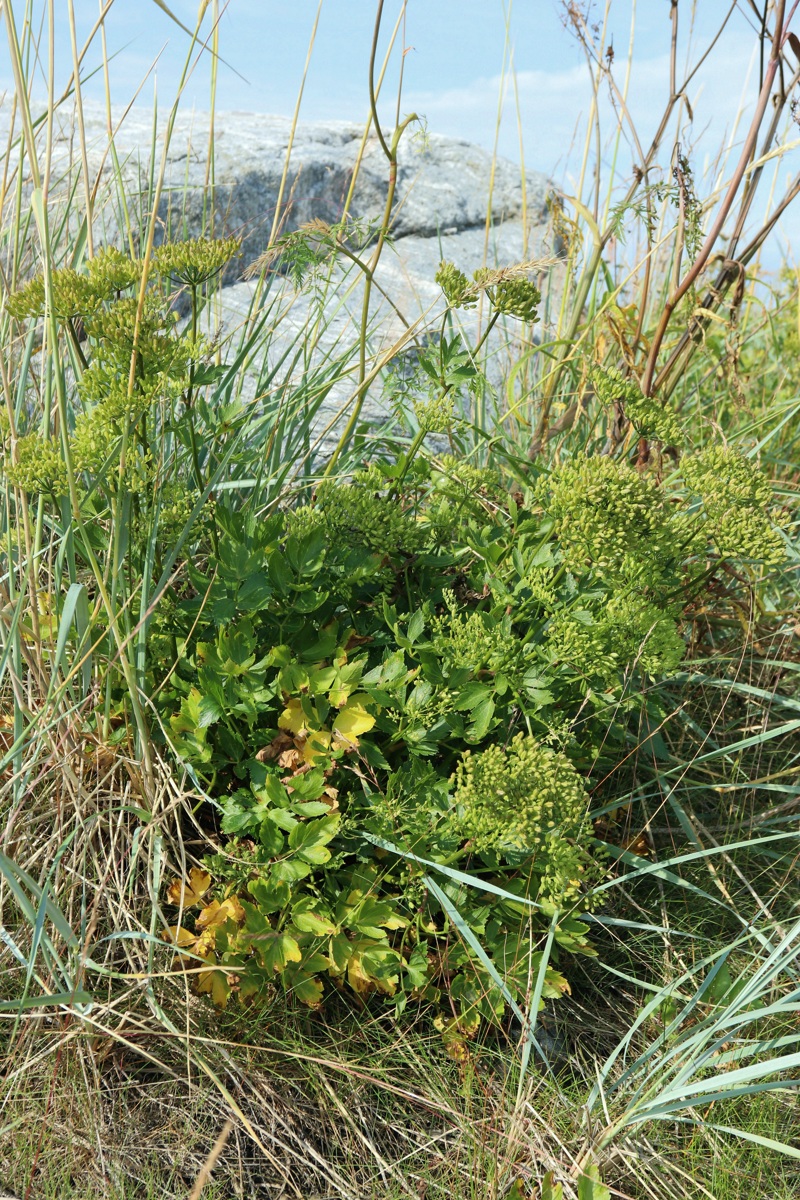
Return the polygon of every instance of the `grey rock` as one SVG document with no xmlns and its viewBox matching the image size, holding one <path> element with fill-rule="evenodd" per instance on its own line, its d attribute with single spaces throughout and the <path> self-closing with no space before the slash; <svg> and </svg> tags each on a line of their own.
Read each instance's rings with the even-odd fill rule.
<svg viewBox="0 0 800 1200">
<path fill-rule="evenodd" d="M 180 237 L 200 234 L 207 216 L 205 190 L 209 177 L 215 184 L 215 230 L 245 237 L 244 265 L 261 253 L 269 240 L 284 170 L 292 123 L 283 117 L 235 112 L 218 114 L 215 119 L 213 173 L 209 165 L 210 126 L 208 113 L 178 113 L 167 156 L 166 193 L 159 210 L 163 231 Z M 465 141 L 432 134 L 422 143 L 408 131 L 400 145 L 393 235 L 428 237 L 484 227 L 489 207 L 493 225 L 521 217 L 524 208 L 531 225 L 545 221 L 549 184 L 544 174 L 527 172 L 524 191 L 520 168 L 504 158 L 493 162 L 490 153 Z M 288 231 L 315 218 L 330 222 L 340 218 L 361 146 L 363 128 L 346 122 L 298 124 L 283 193 L 281 228 Z M 134 108 L 120 123 L 115 142 L 129 194 L 140 193 L 149 174 L 153 127 L 151 113 Z M 367 141 L 350 210 L 352 217 L 369 222 L 382 214 L 386 194 L 388 165 L 374 132 Z M 90 171 L 101 174 L 111 189 L 112 175 L 105 112 L 95 104 L 84 106 Z M 66 177 L 75 172 L 79 159 L 75 118 L 61 113 L 55 147 L 55 170 Z M 156 138 L 157 166 L 163 152 L 164 130 Z M 111 235 L 116 217 L 106 212 L 106 235 Z"/>
<path fill-rule="evenodd" d="M 435 328 L 444 303 L 434 277 L 441 259 L 449 259 L 469 274 L 479 266 L 503 266 L 548 255 L 547 200 L 552 188 L 543 174 L 528 171 L 523 181 L 519 167 L 464 141 L 431 134 L 422 145 L 407 134 L 401 143 L 391 242 L 384 248 L 370 305 L 370 357 L 386 356 L 411 325 L 421 336 Z M 282 184 L 292 123 L 286 118 L 246 113 L 217 113 L 213 132 L 214 154 L 209 164 L 209 114 L 185 112 L 177 116 L 168 152 L 157 239 L 193 237 L 208 229 L 207 182 L 214 180 L 214 232 L 243 236 L 243 256 L 229 266 L 221 294 L 204 315 L 206 332 L 226 344 L 225 357 L 231 357 L 260 285 L 241 281 L 241 271 L 267 247 Z M 331 223 L 340 217 L 360 151 L 363 129 L 350 123 L 299 123 L 283 187 L 281 230 L 291 230 L 315 218 Z M 291 353 L 320 319 L 313 292 L 294 293 L 289 279 L 272 277 L 269 299 L 283 315 L 243 372 L 240 395 L 251 400 L 262 396 L 267 375 L 272 389 L 292 390 L 297 372 Z M 129 114 L 115 113 L 115 146 L 135 239 L 147 216 L 150 178 L 159 170 L 164 144 L 163 124 L 154 141 L 152 113 L 135 107 Z M 96 244 L 123 243 L 122 210 L 109 149 L 105 110 L 87 103 L 84 114 L 91 179 L 99 178 L 94 232 Z M 355 271 L 337 271 L 328 290 L 319 339 L 306 372 L 350 346 L 354 358 L 364 279 Z M 349 213 L 367 223 L 380 217 L 385 206 L 388 164 L 373 133 L 365 148 Z M 75 118 L 61 112 L 54 147 L 51 205 L 62 204 L 81 167 Z M 344 375 L 328 391 L 315 423 L 324 451 L 338 438 L 337 414 L 352 401 L 355 388 L 353 373 Z M 518 325 L 500 322 L 488 344 L 491 380 L 499 389 L 520 349 Z M 373 424 L 387 420 L 387 406 L 379 378 L 370 388 L 362 416 Z M 482 316 L 476 311 L 455 316 L 468 339 L 475 337 Z M 69 219 L 81 219 L 83 186 L 74 189 Z M 559 269 L 541 273 L 539 284 L 557 293 Z M 8 111 L 0 107 L 0 138 L 4 135 Z"/>
</svg>

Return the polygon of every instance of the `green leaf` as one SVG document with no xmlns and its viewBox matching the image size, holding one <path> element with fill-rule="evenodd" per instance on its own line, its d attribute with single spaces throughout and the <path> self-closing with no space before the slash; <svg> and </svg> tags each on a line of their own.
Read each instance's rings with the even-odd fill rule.
<svg viewBox="0 0 800 1200">
<path fill-rule="evenodd" d="M 278 972 L 282 972 L 290 962 L 302 962 L 302 953 L 298 944 L 292 936 L 284 932 L 273 931 L 271 935 L 261 935 L 263 939 L 259 944 L 260 949 L 265 968 Z"/>
<path fill-rule="evenodd" d="M 310 875 L 311 868 L 308 863 L 303 861 L 299 857 L 295 857 L 290 860 L 285 860 L 274 865 L 271 871 L 272 878 L 279 882 L 294 883 Z"/>
<path fill-rule="evenodd" d="M 489 696 L 478 703 L 472 712 L 473 720 L 466 732 L 468 741 L 481 741 L 487 734 L 494 714 L 495 708 L 493 699 Z"/>
<path fill-rule="evenodd" d="M 311 974 L 302 968 L 295 969 L 289 966 L 284 972 L 283 981 L 287 991 L 303 1004 L 316 1009 L 321 1004 L 323 996 L 323 985 L 320 979 L 316 978 Z"/>
<path fill-rule="evenodd" d="M 293 811 L 304 817 L 315 817 L 324 815 L 330 812 L 330 804 L 326 804 L 321 801 L 311 801 L 309 802 L 299 802 L 292 805 Z"/>
<path fill-rule="evenodd" d="M 366 897 L 353 911 L 349 912 L 344 922 L 348 927 L 356 929 L 365 936 L 381 940 L 385 936 L 384 927 L 392 929 L 402 928 L 408 923 L 397 914 L 394 905 L 387 901 L 381 901 L 371 897 Z"/>
<path fill-rule="evenodd" d="M 330 860 L 330 852 L 327 848 L 327 844 L 335 835 L 339 826 L 339 816 L 329 816 L 296 825 L 289 835 L 289 847 L 308 863 L 321 864 Z"/>
<path fill-rule="evenodd" d="M 611 1195 L 610 1190 L 601 1180 L 598 1166 L 593 1163 L 588 1166 L 578 1181 L 578 1200 L 610 1200 Z"/>
<path fill-rule="evenodd" d="M 410 619 L 407 628 L 407 636 L 409 644 L 412 645 L 416 642 L 424 630 L 425 622 L 425 616 L 423 610 L 417 610 Z"/>
<path fill-rule="evenodd" d="M 316 912 L 293 912 L 292 920 L 293 924 L 300 932 L 309 933 L 319 937 L 332 935 L 337 933 L 337 926 L 328 918 Z"/>
<path fill-rule="evenodd" d="M 459 711 L 473 711 L 481 704 L 491 700 L 491 691 L 488 686 L 477 681 L 470 681 L 458 694 L 454 702 L 454 707 Z"/>
<path fill-rule="evenodd" d="M 247 578 L 239 589 L 237 600 L 240 607 L 248 611 L 256 612 L 265 607 L 273 596 L 273 587 L 267 574 L 260 570 Z"/>
<path fill-rule="evenodd" d="M 561 1183 L 554 1183 L 553 1172 L 548 1172 L 542 1180 L 541 1195 L 541 1200 L 563 1200 L 563 1187 Z"/>
<path fill-rule="evenodd" d="M 259 827 L 259 840 L 266 854 L 272 857 L 277 857 L 284 852 L 284 835 L 276 822 L 268 815 L 261 823 Z"/>
<path fill-rule="evenodd" d="M 275 879 L 274 869 L 269 884 L 261 880 L 253 880 L 248 885 L 248 890 L 256 902 L 259 913 L 266 914 L 280 911 L 288 904 L 291 897 L 291 890 L 288 882 Z M 245 903 L 244 906 L 246 911 L 253 907 Z"/>
</svg>

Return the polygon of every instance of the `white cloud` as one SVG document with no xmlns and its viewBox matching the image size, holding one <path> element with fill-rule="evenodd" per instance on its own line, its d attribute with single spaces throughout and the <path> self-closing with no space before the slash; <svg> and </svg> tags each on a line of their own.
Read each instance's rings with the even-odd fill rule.
<svg viewBox="0 0 800 1200">
<path fill-rule="evenodd" d="M 585 66 L 573 66 L 566 69 L 519 71 L 516 80 L 520 119 L 518 124 L 514 90 L 510 78 L 503 81 L 499 75 L 476 78 L 457 88 L 406 94 L 404 110 L 424 113 L 430 130 L 476 142 L 492 149 L 501 87 L 504 94 L 498 149 L 501 154 L 518 160 L 521 126 L 526 166 L 552 175 L 568 192 L 575 189 L 592 101 L 592 90 Z M 728 178 L 735 165 L 751 119 L 758 88 L 758 61 L 753 51 L 753 38 L 744 33 L 723 38 L 687 88 L 692 120 L 683 106 L 680 128 L 674 119 L 659 159 L 668 172 L 671 145 L 676 135 L 690 155 L 700 195 L 707 195 Z M 669 94 L 669 60 L 666 54 L 651 59 L 634 59 L 630 74 L 628 105 L 642 149 L 647 151 L 662 116 Z M 605 187 L 611 167 L 617 119 L 606 82 L 598 93 Z M 619 180 L 629 180 L 632 165 L 641 159 L 626 122 L 616 164 Z M 787 176 L 800 171 L 800 152 L 788 152 L 777 172 L 776 197 L 785 189 Z M 800 246 L 800 206 L 783 222 L 783 241 L 797 237 Z M 755 220 L 762 216 L 771 179 L 765 179 L 754 213 Z M 625 63 L 618 60 L 614 68 L 620 88 L 625 78 Z M 796 127 L 788 132 L 792 141 L 798 133 Z"/>
</svg>

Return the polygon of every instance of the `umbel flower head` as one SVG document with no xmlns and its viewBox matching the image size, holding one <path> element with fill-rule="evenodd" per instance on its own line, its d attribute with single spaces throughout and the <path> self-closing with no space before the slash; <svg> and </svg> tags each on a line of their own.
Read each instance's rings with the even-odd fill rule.
<svg viewBox="0 0 800 1200">
<path fill-rule="evenodd" d="M 471 839 L 477 850 L 531 852 L 533 870 L 540 880 L 539 895 L 563 903 L 578 897 L 587 853 L 582 844 L 588 840 L 587 797 L 580 775 L 565 755 L 519 733 L 507 747 L 495 744 L 478 753 L 465 752 L 454 775 L 457 814 L 455 819 L 462 833 Z"/>
<path fill-rule="evenodd" d="M 51 301 L 56 319 L 65 321 L 95 312 L 106 297 L 104 290 L 95 279 L 72 268 L 65 268 L 52 273 Z M 44 276 L 40 273 L 6 299 L 6 308 L 13 317 L 20 319 L 40 317 L 45 312 L 46 296 L 46 286 Z"/>
<path fill-rule="evenodd" d="M 184 241 L 164 244 L 155 253 L 153 263 L 155 271 L 165 279 L 175 279 L 191 287 L 196 287 L 206 282 L 221 271 L 240 250 L 241 240 L 235 237 L 216 239 L 200 237 Z"/>
<path fill-rule="evenodd" d="M 604 406 L 609 407 L 615 403 L 621 404 L 624 414 L 642 436 L 650 437 L 668 445 L 680 446 L 685 442 L 685 434 L 675 414 L 663 403 L 653 398 L 645 397 L 635 382 L 624 378 L 617 369 L 596 367 L 591 373 L 591 380 L 597 397 Z"/>
<path fill-rule="evenodd" d="M 103 302 L 141 282 L 142 264 L 113 246 L 101 249 L 86 265 L 86 274 L 70 267 L 53 271 L 51 278 L 52 287 L 51 294 L 54 314 L 58 320 L 65 321 L 79 317 L 88 318 L 97 313 Z M 46 288 L 44 275 L 40 273 L 7 298 L 6 308 L 16 319 L 37 318 L 45 312 Z"/>
<path fill-rule="evenodd" d="M 580 576 L 591 570 L 604 577 L 616 577 L 633 561 L 656 578 L 666 562 L 675 554 L 675 532 L 670 525 L 670 515 L 661 491 L 652 479 L 639 473 L 627 464 L 603 455 L 579 455 L 558 467 L 537 485 L 537 493 L 549 516 L 553 519 L 564 563 L 573 575 Z"/>
<path fill-rule="evenodd" d="M 4 466 L 4 472 L 9 482 L 26 493 L 36 495 L 43 494 L 58 499 L 67 495 L 69 490 L 67 469 L 57 443 L 46 439 L 37 433 L 30 433 L 18 439 L 16 447 L 17 462 L 13 463 L 7 462 Z"/>
<path fill-rule="evenodd" d="M 142 276 L 142 263 L 137 259 L 132 258 L 115 247 L 111 246 L 101 249 L 87 264 L 89 277 L 96 288 L 104 294 L 118 293 L 139 284 Z"/>
<path fill-rule="evenodd" d="M 712 446 L 685 458 L 682 463 L 683 476 L 691 492 L 700 497 L 707 519 L 707 532 L 720 557 L 747 558 L 770 564 L 780 563 L 785 557 L 785 546 L 780 530 L 779 515 L 771 510 L 773 492 L 771 483 L 752 461 L 730 447 Z"/>
<path fill-rule="evenodd" d="M 541 300 L 541 293 L 534 283 L 527 278 L 528 272 L 544 264 L 536 262 L 522 263 L 498 269 L 481 268 L 475 271 L 471 280 L 451 262 L 442 261 L 434 279 L 441 286 L 448 304 L 454 308 L 470 308 L 476 306 L 480 292 L 484 292 L 497 313 L 531 323 L 538 319 L 538 306 Z"/>
<path fill-rule="evenodd" d="M 314 506 L 304 505 L 287 516 L 287 533 L 300 537 L 319 527 L 325 531 L 328 546 L 337 549 L 365 547 L 385 555 L 412 554 L 421 547 L 424 532 L 415 519 L 404 511 L 395 500 L 381 494 L 379 490 L 386 482 L 373 471 L 366 471 L 348 484 L 325 482 L 319 486 Z"/>
</svg>

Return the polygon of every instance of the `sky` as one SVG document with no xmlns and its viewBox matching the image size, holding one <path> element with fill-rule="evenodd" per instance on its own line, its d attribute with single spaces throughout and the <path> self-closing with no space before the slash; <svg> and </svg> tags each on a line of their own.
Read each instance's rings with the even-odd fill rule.
<svg viewBox="0 0 800 1200">
<path fill-rule="evenodd" d="M 422 113 L 430 131 L 464 138 L 491 149 L 496 135 L 499 95 L 505 93 L 497 145 L 502 154 L 549 174 L 569 190 L 574 183 L 591 94 L 583 51 L 566 22 L 564 0 L 409 0 L 397 50 L 404 49 L 401 111 Z M 220 63 L 217 109 L 292 113 L 320 0 L 220 0 Z M 682 131 L 683 144 L 692 146 L 696 171 L 713 170 L 713 151 L 722 143 L 737 147 L 757 85 L 756 41 L 749 0 L 679 0 L 679 66 L 705 45 L 732 3 L 734 11 L 715 50 L 688 89 L 695 120 Z M 367 65 L 376 9 L 375 0 L 321 0 L 316 38 L 300 115 L 308 119 L 363 121 L 368 110 Z M 154 0 L 115 0 L 105 23 L 112 54 L 112 98 L 125 104 L 140 85 L 142 102 L 151 103 L 155 89 L 161 106 L 172 101 L 189 40 Z M 629 56 L 632 6 L 636 4 L 629 100 L 642 144 L 653 135 L 669 89 L 670 0 L 611 0 L 611 16 L 599 45 L 613 48 L 618 79 L 623 81 Z M 55 0 L 57 65 L 65 82 L 71 66 L 67 0 Z M 209 55 L 196 67 L 182 100 L 185 107 L 209 108 Z M 394 116 L 400 55 L 396 52 L 381 96 L 381 118 L 388 125 Z M 80 45 L 96 19 L 100 0 L 74 0 Z M 162 0 L 183 23 L 194 28 L 199 0 Z M 381 52 L 385 48 L 401 6 L 401 0 L 385 0 Z M 600 104 L 604 130 L 611 131 L 615 119 L 605 89 Z M 778 188 L 798 165 L 797 153 L 779 170 Z M 9 87 L 10 73 L 0 42 L 0 84 Z M 636 153 L 623 143 L 618 163 L 627 171 Z M 579 7 L 601 17 L 604 5 L 581 0 Z M 102 95 L 100 76 L 87 86 L 87 95 Z M 510 58 L 516 80 L 516 92 L 506 69 Z M 100 61 L 91 51 L 86 61 L 89 68 Z M 204 28 L 208 29 L 213 9 L 209 3 Z M 792 221 L 781 236 L 792 239 Z M 41 0 L 32 0 L 36 11 L 46 7 Z M 11 1 L 21 14 L 23 0 Z"/>
</svg>

